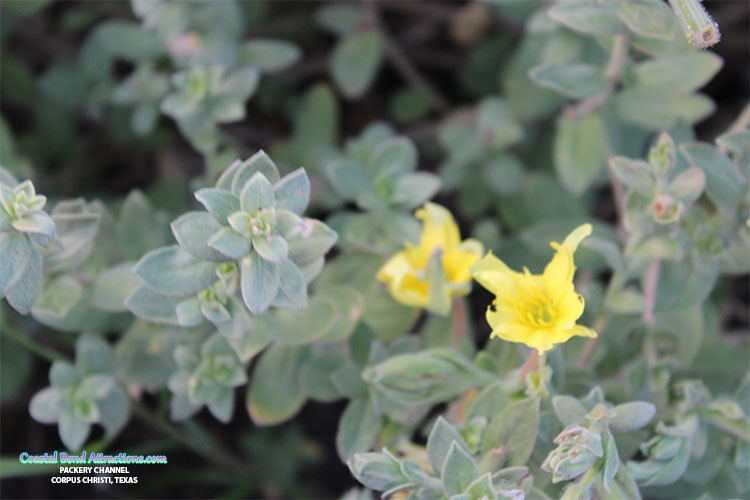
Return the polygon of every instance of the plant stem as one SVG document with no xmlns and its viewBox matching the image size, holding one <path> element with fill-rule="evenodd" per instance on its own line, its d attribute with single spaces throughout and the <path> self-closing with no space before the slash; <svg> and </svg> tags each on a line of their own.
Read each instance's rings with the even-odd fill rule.
<svg viewBox="0 0 750 500">
<path fill-rule="evenodd" d="M 448 102 L 413 65 L 390 35 L 380 19 L 378 8 L 376 4 L 376 0 L 369 0 L 365 2 L 369 17 L 374 27 L 376 28 L 383 40 L 386 56 L 401 75 L 411 86 L 425 93 L 435 107 L 440 110 L 447 110 L 449 106 Z"/>
<path fill-rule="evenodd" d="M 247 473 L 247 467 L 238 459 L 233 457 L 221 450 L 212 450 L 188 437 L 171 423 L 154 414 L 137 401 L 133 401 L 132 406 L 133 411 L 139 418 L 166 435 L 179 442 L 197 454 L 218 465 L 229 468 L 239 473 Z"/>
<path fill-rule="evenodd" d="M 521 368 L 519 372 L 519 376 L 523 381 L 527 374 L 537 368 L 539 364 L 539 354 L 537 350 L 533 349 L 527 360 Z"/>
<path fill-rule="evenodd" d="M 601 466 L 597 463 L 587 470 L 581 478 L 580 480 L 568 487 L 562 495 L 561 500 L 578 500 L 581 498 L 589 498 L 585 494 L 590 488 L 599 473 Z"/>
<path fill-rule="evenodd" d="M 466 306 L 464 300 L 460 297 L 456 297 L 453 301 L 452 326 L 453 340 L 459 341 L 463 339 L 465 335 Z"/>
<path fill-rule="evenodd" d="M 612 50 L 608 64 L 604 71 L 606 77 L 609 81 L 608 87 L 603 91 L 582 101 L 575 105 L 565 109 L 564 113 L 567 117 L 574 118 L 579 118 L 588 114 L 596 110 L 605 105 L 614 92 L 616 88 L 629 53 L 629 37 L 625 32 L 614 37 Z"/>
<path fill-rule="evenodd" d="M 584 365 L 587 364 L 595 349 L 598 343 L 602 333 L 609 321 L 609 312 L 605 311 L 604 313 L 598 316 L 594 323 L 593 328 L 597 333 L 597 337 L 588 339 L 578 358 L 578 364 Z"/>
<path fill-rule="evenodd" d="M 43 346 L 28 336 L 17 331 L 8 325 L 3 325 L 0 329 L 3 335 L 13 340 L 19 344 L 25 347 L 30 351 L 44 359 L 51 362 L 60 361 L 70 361 L 70 358 L 56 351 Z"/>
<path fill-rule="evenodd" d="M 644 287 L 644 292 L 646 305 L 642 317 L 645 322 L 650 328 L 653 327 L 653 313 L 656 299 L 656 295 L 661 267 L 661 262 L 659 259 L 655 259 L 649 266 L 646 272 Z"/>
</svg>

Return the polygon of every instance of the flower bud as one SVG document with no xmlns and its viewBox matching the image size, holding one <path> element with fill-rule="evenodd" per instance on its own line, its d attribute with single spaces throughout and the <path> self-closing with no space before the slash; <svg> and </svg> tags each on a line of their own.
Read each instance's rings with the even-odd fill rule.
<svg viewBox="0 0 750 500">
<path fill-rule="evenodd" d="M 601 439 L 599 435 L 580 425 L 575 425 L 565 429 L 555 438 L 554 442 L 559 445 L 556 449 L 552 450 L 542 465 L 543 470 L 553 473 L 553 482 L 557 483 L 564 480 L 571 480 L 587 471 L 604 454 Z"/>
<path fill-rule="evenodd" d="M 661 193 L 655 198 L 651 206 L 652 215 L 655 221 L 660 224 L 669 224 L 678 221 L 684 206 L 682 202 L 677 201 L 674 197 L 666 193 Z"/>
<path fill-rule="evenodd" d="M 675 144 L 670 136 L 666 133 L 662 133 L 656 145 L 651 148 L 649 155 L 649 162 L 654 172 L 658 175 L 662 175 L 666 174 L 674 168 L 677 160 Z"/>
</svg>

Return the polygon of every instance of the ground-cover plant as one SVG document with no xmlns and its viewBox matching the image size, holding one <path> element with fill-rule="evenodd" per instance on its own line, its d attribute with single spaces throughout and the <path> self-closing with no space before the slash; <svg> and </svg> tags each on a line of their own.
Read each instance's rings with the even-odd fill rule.
<svg viewBox="0 0 750 500">
<path fill-rule="evenodd" d="M 136 0 L 95 3 L 4 2 L 0 27 L 3 105 L 0 126 L 0 399 L 3 413 L 0 474 L 12 490 L 53 469 L 17 467 L 20 451 L 129 450 L 201 457 L 201 469 L 178 474 L 183 497 L 321 497 L 480 500 L 647 498 L 741 498 L 750 494 L 750 373 L 747 278 L 750 267 L 750 117 L 747 92 L 718 104 L 700 89 L 728 67 L 712 47 L 747 41 L 747 33 L 724 33 L 698 0 L 583 0 L 548 2 L 274 2 Z M 173 495 L 167 474 L 127 492 L 128 497 Z M 55 37 L 39 39 L 40 61 L 18 49 L 28 38 L 27 26 Z M 12 435 L 19 425 L 44 438 L 28 440 Z M 716 8 L 739 13 L 736 2 Z M 59 437 L 41 433 L 56 424 Z M 165 439 L 151 446 L 152 432 Z"/>
</svg>

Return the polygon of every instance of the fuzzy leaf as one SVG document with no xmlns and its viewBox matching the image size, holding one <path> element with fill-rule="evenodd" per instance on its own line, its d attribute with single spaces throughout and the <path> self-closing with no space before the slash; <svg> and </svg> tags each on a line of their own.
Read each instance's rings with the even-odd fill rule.
<svg viewBox="0 0 750 500">
<path fill-rule="evenodd" d="M 273 188 L 277 209 L 285 209 L 299 215 L 303 213 L 309 203 L 310 197 L 310 181 L 304 168 L 299 168 L 287 175 L 274 185 Z"/>
<path fill-rule="evenodd" d="M 183 296 L 199 292 L 210 286 L 217 280 L 216 271 L 218 264 L 199 260 L 187 253 L 178 246 L 170 246 L 154 250 L 143 256 L 133 269 L 134 274 L 139 277 L 144 284 L 156 292 L 169 296 Z"/>
<path fill-rule="evenodd" d="M 299 368 L 306 355 L 305 347 L 290 347 L 275 345 L 268 349 L 262 356 L 255 369 L 247 394 L 246 405 L 251 418 L 256 425 L 270 425 L 279 423 L 289 419 L 301 408 L 305 401 L 305 395 L 299 380 Z"/>
<path fill-rule="evenodd" d="M 252 313 L 257 315 L 266 310 L 276 296 L 280 285 L 280 279 L 278 266 L 263 259 L 256 255 L 250 255 L 240 260 L 240 272 L 241 276 L 240 280 L 242 297 L 245 303 Z"/>
</svg>

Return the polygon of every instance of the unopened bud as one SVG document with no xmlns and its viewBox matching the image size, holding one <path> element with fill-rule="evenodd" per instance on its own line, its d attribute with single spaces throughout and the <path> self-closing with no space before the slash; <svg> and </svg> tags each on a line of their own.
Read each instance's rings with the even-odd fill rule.
<svg viewBox="0 0 750 500">
<path fill-rule="evenodd" d="M 668 224 L 678 221 L 684 205 L 669 194 L 663 193 L 655 198 L 651 206 L 652 214 L 655 221 L 660 224 Z"/>
<path fill-rule="evenodd" d="M 675 145 L 670 135 L 666 133 L 662 133 L 657 143 L 651 148 L 649 156 L 649 162 L 655 174 L 660 175 L 664 175 L 674 168 L 677 160 Z"/>
</svg>

